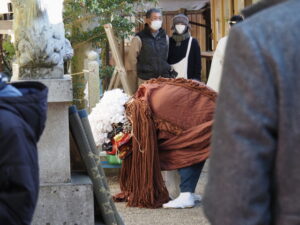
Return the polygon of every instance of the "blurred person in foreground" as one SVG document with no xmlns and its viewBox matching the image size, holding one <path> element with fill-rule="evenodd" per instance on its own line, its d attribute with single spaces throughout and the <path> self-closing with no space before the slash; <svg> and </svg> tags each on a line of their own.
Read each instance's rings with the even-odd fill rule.
<svg viewBox="0 0 300 225">
<path fill-rule="evenodd" d="M 298 29 L 300 25 L 300 0 L 281 1 L 265 0 L 245 11 L 246 20 L 232 29 L 229 37 L 223 73 L 226 79 L 222 79 L 215 117 L 212 141 L 212 152 L 209 171 L 209 177 L 204 198 L 204 211 L 212 225 L 300 225 L 300 167 L 299 163 L 300 155 L 300 127 L 298 123 L 300 119 L 300 81 L 299 77 L 300 71 L 300 33 Z"/>
<path fill-rule="evenodd" d="M 47 106 L 47 94 L 48 90 L 46 86 L 38 82 L 18 82 L 11 84 L 5 82 L 4 74 L 0 72 L 0 166 L 0 225 L 30 225 L 38 199 L 39 185 L 39 171 L 38 162 L 37 143 L 43 131 L 45 125 Z"/>
</svg>

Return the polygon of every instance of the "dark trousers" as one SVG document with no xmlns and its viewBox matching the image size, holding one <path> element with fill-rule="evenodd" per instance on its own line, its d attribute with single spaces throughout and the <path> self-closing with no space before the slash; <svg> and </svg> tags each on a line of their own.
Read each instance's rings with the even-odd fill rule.
<svg viewBox="0 0 300 225">
<path fill-rule="evenodd" d="M 198 181 L 202 170 L 205 163 L 205 161 L 198 163 L 187 167 L 178 169 L 181 181 L 180 186 L 180 191 L 183 192 L 190 192 L 194 193 Z"/>
</svg>

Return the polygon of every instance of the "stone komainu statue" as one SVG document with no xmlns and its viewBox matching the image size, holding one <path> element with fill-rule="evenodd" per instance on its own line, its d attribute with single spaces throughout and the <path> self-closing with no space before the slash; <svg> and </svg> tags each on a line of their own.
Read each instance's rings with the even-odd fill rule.
<svg viewBox="0 0 300 225">
<path fill-rule="evenodd" d="M 56 78 L 61 78 L 63 75 L 63 64 L 64 60 L 69 60 L 73 55 L 73 50 L 69 42 L 65 37 L 64 26 L 62 22 L 57 24 L 50 24 L 47 9 L 43 4 L 42 0 L 12 0 L 14 11 L 14 21 L 15 43 L 17 62 L 19 65 L 19 78 L 22 79 Z"/>
</svg>

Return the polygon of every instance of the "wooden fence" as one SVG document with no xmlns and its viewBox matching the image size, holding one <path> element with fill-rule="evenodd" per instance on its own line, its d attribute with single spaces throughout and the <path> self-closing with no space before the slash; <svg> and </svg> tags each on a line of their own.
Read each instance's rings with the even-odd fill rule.
<svg viewBox="0 0 300 225">
<path fill-rule="evenodd" d="M 229 30 L 228 27 L 228 21 L 233 15 L 240 14 L 242 9 L 248 6 L 257 2 L 259 1 L 257 0 L 211 0 L 211 21 L 213 33 L 213 49 L 215 49 L 218 42 L 221 38 L 227 35 Z"/>
</svg>

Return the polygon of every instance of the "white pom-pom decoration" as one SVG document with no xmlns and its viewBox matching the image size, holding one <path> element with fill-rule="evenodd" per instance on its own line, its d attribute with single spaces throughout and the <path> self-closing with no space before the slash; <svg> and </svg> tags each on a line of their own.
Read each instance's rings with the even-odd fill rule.
<svg viewBox="0 0 300 225">
<path fill-rule="evenodd" d="M 120 89 L 113 89 L 105 92 L 103 96 L 97 105 L 93 108 L 91 113 L 88 118 L 90 123 L 95 142 L 97 146 L 101 146 L 104 142 L 108 142 L 107 134 L 112 130 L 112 124 L 115 123 L 119 123 L 119 122 L 123 123 L 127 121 L 125 114 L 125 110 L 124 106 L 127 101 L 131 98 Z"/>
</svg>

